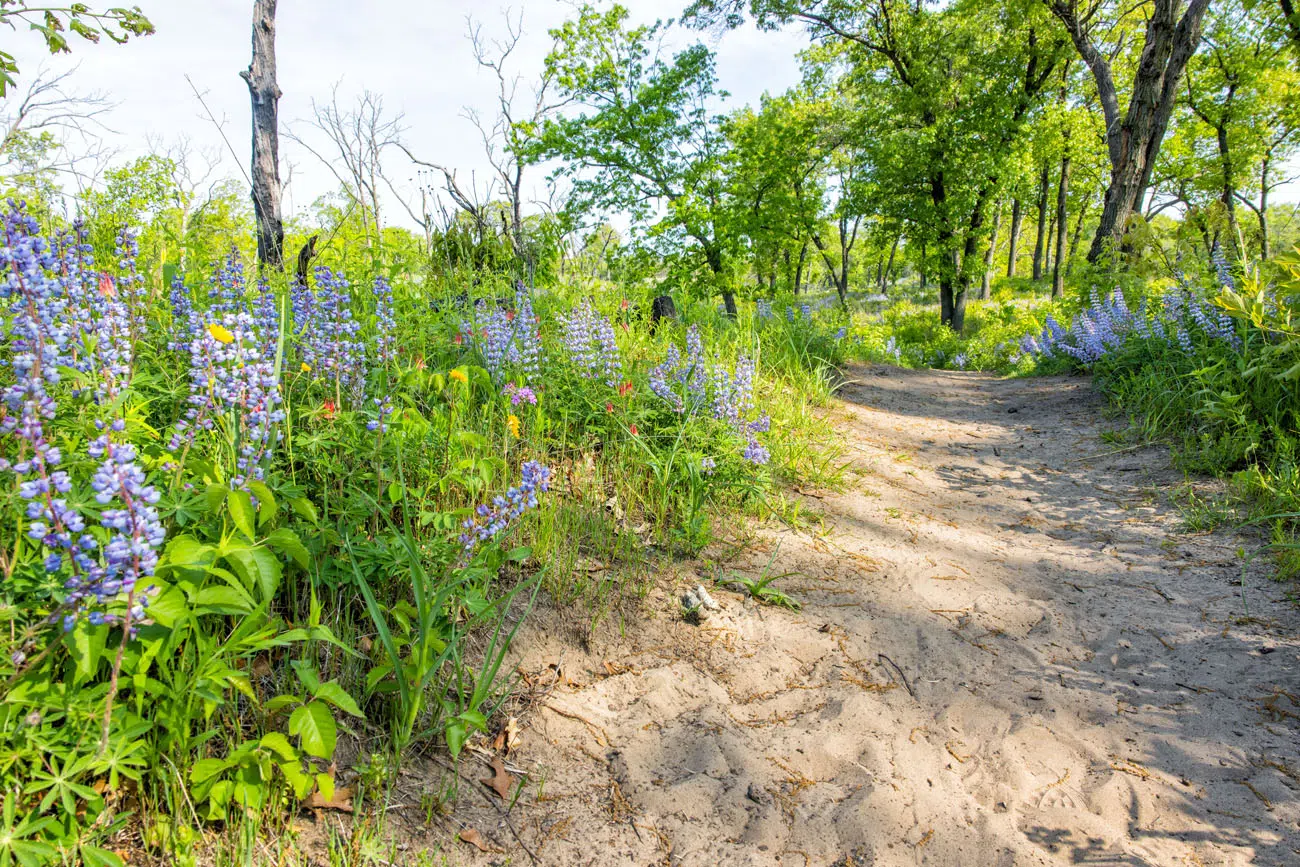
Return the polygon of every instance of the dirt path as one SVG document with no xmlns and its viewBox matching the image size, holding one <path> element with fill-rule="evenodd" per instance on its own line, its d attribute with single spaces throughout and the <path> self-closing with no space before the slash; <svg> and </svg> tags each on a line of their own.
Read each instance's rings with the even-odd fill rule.
<svg viewBox="0 0 1300 867">
<path fill-rule="evenodd" d="M 1295 865 L 1300 859 L 1300 617 L 1262 567 L 1246 574 L 1243 609 L 1239 540 L 1228 534 L 1185 536 L 1157 489 L 1179 481 L 1161 450 L 1117 451 L 1100 440 L 1102 406 L 1083 379 L 1006 381 L 972 373 L 855 369 L 829 417 L 845 431 L 853 466 L 845 494 L 806 499 L 821 533 L 799 535 L 772 525 L 729 567 L 755 575 L 775 553 L 775 571 L 797 573 L 777 583 L 805 606 L 799 614 L 758 605 L 726 590 L 715 593 L 724 608 L 697 627 L 683 623 L 675 596 L 698 578 L 684 569 L 675 587 L 650 597 L 640 620 L 580 651 L 553 614 L 520 639 L 526 669 L 545 681 L 559 659 L 564 680 L 525 726 L 514 762 L 537 773 L 541 783 L 510 812 L 514 832 L 485 809 L 477 827 L 511 851 L 510 864 L 528 863 L 514 833 L 547 865 L 1097 865 Z"/>
</svg>

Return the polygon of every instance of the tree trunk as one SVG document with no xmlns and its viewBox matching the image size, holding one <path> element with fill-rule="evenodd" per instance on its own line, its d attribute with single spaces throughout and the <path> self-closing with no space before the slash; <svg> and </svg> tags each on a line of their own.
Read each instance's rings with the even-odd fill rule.
<svg viewBox="0 0 1300 867">
<path fill-rule="evenodd" d="M 1080 209 L 1068 254 L 1065 275 L 1069 276 L 1076 258 L 1077 252 L 1081 237 L 1082 230 L 1089 203 L 1088 197 L 1085 197 Z"/>
<path fill-rule="evenodd" d="M 807 239 L 803 239 L 795 271 L 793 293 L 796 296 L 800 294 L 807 253 L 808 243 Z"/>
<path fill-rule="evenodd" d="M 1296 50 L 1300 52 L 1300 18 L 1297 14 L 1293 0 L 1279 0 L 1281 9 L 1291 41 Z"/>
<path fill-rule="evenodd" d="M 1037 235 L 1032 268 L 1032 276 L 1035 281 L 1042 279 L 1044 271 L 1044 258 L 1046 251 L 1046 244 L 1048 225 L 1048 204 L 1050 184 L 1050 173 L 1048 168 L 1045 164 L 1040 174 L 1038 205 L 1038 214 Z"/>
<path fill-rule="evenodd" d="M 1053 271 L 1052 298 L 1062 298 L 1064 293 L 1064 281 L 1067 252 L 1068 223 L 1067 218 L 1067 204 L 1068 190 L 1071 167 L 1071 158 L 1067 152 L 1061 163 L 1061 175 L 1058 187 L 1056 222 L 1056 256 Z"/>
<path fill-rule="evenodd" d="M 1007 277 L 1011 278 L 1015 276 L 1017 261 L 1019 240 L 1023 215 L 1021 199 L 1017 197 L 1013 201 L 1007 270 Z"/>
<path fill-rule="evenodd" d="M 928 280 L 928 276 L 926 264 L 927 260 L 927 244 L 922 240 L 918 265 L 919 275 L 919 288 L 923 291 L 927 288 Z"/>
<path fill-rule="evenodd" d="M 1230 237 L 1228 246 L 1230 250 L 1236 250 L 1240 233 L 1236 213 L 1236 192 L 1231 162 L 1227 126 L 1226 122 L 1221 122 L 1217 129 L 1217 141 L 1221 165 L 1222 187 L 1220 197 L 1226 211 Z"/>
<path fill-rule="evenodd" d="M 892 277 L 896 255 L 901 239 L 901 235 L 897 235 L 892 245 L 885 270 L 885 281 L 880 288 L 881 294 L 887 294 L 888 288 L 892 288 Z"/>
<path fill-rule="evenodd" d="M 1095 263 L 1110 249 L 1117 248 L 1140 195 L 1145 191 L 1177 99 L 1178 84 L 1188 62 L 1200 42 L 1201 24 L 1210 0 L 1190 0 L 1180 19 L 1176 16 L 1182 0 L 1151 0 L 1144 41 L 1126 112 L 1121 116 L 1116 85 L 1107 53 L 1092 42 L 1089 16 L 1080 17 L 1078 4 L 1070 0 L 1047 0 L 1053 14 L 1063 23 L 1078 52 L 1092 72 L 1103 109 L 1111 174 L 1097 231 L 1089 251 L 1088 260 Z"/>
<path fill-rule="evenodd" d="M 252 28 L 252 58 L 249 68 L 239 73 L 248 86 L 252 110 L 252 157 L 251 164 L 252 196 L 257 225 L 258 258 L 261 266 L 277 270 L 282 269 L 284 233 L 281 211 L 281 183 L 278 161 L 278 100 L 281 94 L 276 77 L 275 34 L 275 17 L 277 0 L 255 0 Z"/>
<path fill-rule="evenodd" d="M 1271 247 L 1268 232 L 1268 222 L 1267 217 L 1268 197 L 1270 189 L 1268 183 L 1268 175 L 1271 159 L 1271 155 L 1263 160 L 1261 171 L 1260 206 L 1257 212 L 1257 219 L 1261 236 L 1261 258 L 1265 260 L 1269 259 L 1271 255 Z M 1296 42 L 1300 47 L 1300 38 Z"/>
<path fill-rule="evenodd" d="M 992 233 L 985 255 L 984 262 L 984 271 L 981 285 L 980 300 L 988 300 L 991 295 L 991 282 L 993 275 L 993 265 L 998 239 L 1001 215 L 1001 202 L 995 211 Z"/>
</svg>

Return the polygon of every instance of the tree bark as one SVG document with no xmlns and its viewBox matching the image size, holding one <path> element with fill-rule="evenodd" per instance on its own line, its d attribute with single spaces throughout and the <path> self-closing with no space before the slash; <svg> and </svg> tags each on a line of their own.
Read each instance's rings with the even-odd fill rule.
<svg viewBox="0 0 1300 867">
<path fill-rule="evenodd" d="M 1045 164 L 1040 174 L 1039 186 L 1037 234 L 1032 269 L 1032 276 L 1035 281 L 1042 279 L 1044 271 L 1044 262 L 1048 225 L 1048 217 L 1050 178 L 1049 169 Z"/>
<path fill-rule="evenodd" d="M 984 271 L 981 285 L 980 300 L 988 300 L 991 295 L 991 282 L 993 275 L 993 263 L 998 240 L 1001 216 L 1001 202 L 995 211 L 992 234 L 984 257 Z"/>
<path fill-rule="evenodd" d="M 1300 18 L 1297 14 L 1293 0 L 1279 0 L 1280 6 L 1291 41 L 1296 50 L 1300 52 Z"/>
<path fill-rule="evenodd" d="M 1061 175 L 1058 187 L 1056 222 L 1056 256 L 1053 271 L 1053 279 L 1052 298 L 1063 298 L 1067 250 L 1068 225 L 1067 216 L 1068 187 L 1071 169 L 1071 159 L 1068 150 L 1061 163 Z"/>
<path fill-rule="evenodd" d="M 282 270 L 284 233 L 281 209 L 281 183 L 278 160 L 278 100 L 282 94 L 277 84 L 275 46 L 275 17 L 277 0 L 255 0 L 252 27 L 252 58 L 249 68 L 239 73 L 248 86 L 252 111 L 252 155 L 251 166 L 252 196 L 257 224 L 258 259 L 261 267 Z"/>
<path fill-rule="evenodd" d="M 884 276 L 885 281 L 880 288 L 881 294 L 887 294 L 888 288 L 892 288 L 893 278 L 893 272 L 896 255 L 901 239 L 901 235 L 896 235 L 889 254 Z"/>
<path fill-rule="evenodd" d="M 1117 248 L 1141 194 L 1145 191 L 1176 102 L 1178 82 L 1200 41 L 1201 24 L 1210 0 L 1190 0 L 1181 17 L 1176 16 L 1182 0 L 1152 0 L 1142 50 L 1127 109 L 1121 117 L 1117 90 L 1108 54 L 1092 42 L 1090 15 L 1080 16 L 1078 4 L 1070 0 L 1044 0 L 1056 17 L 1063 23 L 1078 52 L 1093 73 L 1103 109 L 1111 174 L 1097 231 L 1089 251 L 1088 260 L 1095 263 L 1110 249 Z"/>
<path fill-rule="evenodd" d="M 1021 199 L 1017 197 L 1013 201 L 1008 253 L 1007 278 L 1015 277 L 1018 253 L 1019 239 L 1023 215 Z"/>
<path fill-rule="evenodd" d="M 1240 234 L 1235 207 L 1236 201 L 1236 190 L 1233 176 L 1227 127 L 1227 123 L 1219 123 L 1217 130 L 1217 141 L 1220 159 L 1222 180 L 1221 200 L 1226 210 L 1230 236 L 1229 243 L 1229 249 L 1236 250 Z"/>
<path fill-rule="evenodd" d="M 1089 203 L 1086 196 L 1081 205 L 1069 249 L 1065 273 L 1067 277 L 1071 273 L 1076 256 L 1081 237 L 1082 230 Z"/>
<path fill-rule="evenodd" d="M 1270 166 L 1271 154 L 1264 159 L 1261 170 L 1260 206 L 1257 212 L 1257 219 L 1261 235 L 1261 256 L 1265 261 L 1271 257 L 1271 248 L 1268 231 L 1269 231 L 1267 215 L 1268 197 L 1270 190 L 1268 182 L 1268 174 Z"/>
</svg>

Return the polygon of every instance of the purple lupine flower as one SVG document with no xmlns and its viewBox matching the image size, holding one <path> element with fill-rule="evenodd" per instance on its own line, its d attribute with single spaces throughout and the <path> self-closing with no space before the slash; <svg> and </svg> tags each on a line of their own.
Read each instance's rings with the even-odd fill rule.
<svg viewBox="0 0 1300 867">
<path fill-rule="evenodd" d="M 1221 246 L 1217 240 L 1212 244 L 1211 261 L 1221 288 L 1235 290 L 1235 281 L 1225 255 Z"/>
<path fill-rule="evenodd" d="M 373 291 L 375 299 L 376 359 L 380 365 L 385 365 L 394 358 L 395 336 L 396 326 L 393 309 L 393 293 L 390 283 L 382 276 L 376 275 L 373 284 Z"/>
<path fill-rule="evenodd" d="M 759 320 L 764 321 L 772 318 L 773 314 L 771 301 L 766 299 L 759 299 L 756 303 L 756 315 Z"/>
<path fill-rule="evenodd" d="M 534 310 L 531 295 L 524 283 L 520 281 L 516 285 L 515 307 L 512 340 L 507 356 L 508 361 L 522 368 L 526 380 L 539 376 L 543 355 L 543 351 L 539 329 L 539 320 Z"/>
<path fill-rule="evenodd" d="M 172 315 L 170 335 L 167 347 L 171 351 L 188 353 L 193 335 L 199 326 L 191 293 L 185 284 L 183 275 L 177 274 L 172 281 L 169 293 L 169 303 Z"/>
<path fill-rule="evenodd" d="M 956 369 L 963 370 L 967 367 L 969 360 L 965 352 L 959 352 L 954 356 L 953 365 Z"/>
<path fill-rule="evenodd" d="M 360 326 L 353 315 L 349 283 L 343 275 L 323 266 L 315 268 L 316 286 L 303 336 L 303 360 L 314 376 L 327 380 L 332 380 L 339 395 L 358 402 L 364 392 L 366 373 L 363 348 L 359 338 Z"/>
<path fill-rule="evenodd" d="M 756 440 L 751 439 L 746 446 L 742 454 L 745 460 L 756 465 L 766 465 L 770 460 L 770 452 Z"/>
<path fill-rule="evenodd" d="M 712 476 L 716 469 L 716 460 L 712 457 L 707 457 L 707 456 L 701 459 L 700 467 L 701 473 L 705 476 Z"/>
<path fill-rule="evenodd" d="M 371 399 L 375 408 L 376 416 L 366 422 L 366 429 L 371 432 L 387 433 L 388 428 L 387 420 L 393 411 L 393 406 L 389 397 L 375 397 Z"/>
<path fill-rule="evenodd" d="M 622 367 L 621 357 L 613 328 L 608 319 L 597 312 L 588 301 L 584 301 L 568 315 L 560 315 L 559 320 L 562 327 L 562 337 L 571 361 L 583 378 L 603 380 L 610 388 L 617 388 Z"/>
<path fill-rule="evenodd" d="M 225 418 L 233 419 L 233 429 L 228 426 L 223 430 L 224 440 L 233 450 L 233 471 L 230 477 L 231 488 L 246 488 L 250 480 L 262 480 L 272 447 L 283 437 L 278 425 L 285 419 L 279 382 L 272 359 L 250 313 L 225 313 L 194 337 L 191 346 L 191 356 L 189 408 L 176 425 L 168 449 L 174 452 L 193 443 L 202 432 L 217 432 L 218 420 Z"/>
<path fill-rule="evenodd" d="M 495 538 L 507 529 L 528 510 L 538 506 L 537 493 L 548 491 L 551 470 L 535 461 L 527 461 L 521 468 L 521 484 L 509 489 L 505 494 L 494 497 L 491 503 L 478 506 L 471 518 L 465 520 L 462 525 L 464 531 L 459 539 L 463 547 L 461 560 L 468 563 L 478 546 Z"/>
</svg>

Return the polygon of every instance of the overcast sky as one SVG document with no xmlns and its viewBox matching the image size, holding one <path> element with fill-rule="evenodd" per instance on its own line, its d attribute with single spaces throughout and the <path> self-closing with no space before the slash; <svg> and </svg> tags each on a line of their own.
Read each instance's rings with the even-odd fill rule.
<svg viewBox="0 0 1300 867">
<path fill-rule="evenodd" d="M 314 100 L 327 100 L 336 82 L 345 103 L 366 89 L 383 95 L 386 109 L 404 114 L 405 140 L 418 157 L 457 168 L 463 178 L 488 176 L 479 134 L 462 115 L 465 105 L 490 115 L 494 110 L 495 80 L 476 66 L 466 34 L 469 14 L 481 20 L 487 33 L 503 33 L 505 11 L 522 12 L 526 36 L 518 51 L 517 68 L 529 79 L 539 69 L 550 43 L 546 31 L 572 16 L 572 5 L 556 0 L 515 0 L 515 4 L 453 0 L 279 0 L 277 40 L 281 126 L 300 130 Z M 119 46 L 105 40 L 95 46 L 73 37 L 74 54 L 50 58 L 36 36 L 18 32 L 6 37 L 20 63 L 19 90 L 42 67 L 55 73 L 77 65 L 73 89 L 106 91 L 118 105 L 105 119 L 114 132 L 109 139 L 127 157 L 146 152 L 146 138 L 171 141 L 186 135 L 198 146 L 220 152 L 224 176 L 241 177 L 240 166 L 249 163 L 249 102 L 246 86 L 237 73 L 249 64 L 252 0 L 137 0 L 157 28 L 157 34 Z M 764 91 L 781 92 L 799 79 L 796 51 L 808 44 L 802 32 L 758 33 L 750 26 L 719 38 L 683 30 L 675 38 L 679 45 L 701 37 L 717 49 L 720 86 L 733 94 L 728 105 L 756 102 Z M 332 176 L 301 148 L 282 139 L 282 176 L 290 181 L 285 200 L 286 214 L 305 209 L 318 195 L 338 188 Z M 637 22 L 678 16 L 685 0 L 624 0 Z M 239 156 L 237 163 L 186 82 L 187 74 L 205 98 Z M 415 174 L 407 159 L 394 151 L 386 161 L 394 177 L 415 187 Z M 385 222 L 397 221 L 400 213 L 391 205 Z"/>
</svg>

